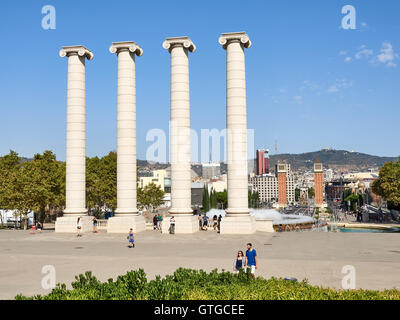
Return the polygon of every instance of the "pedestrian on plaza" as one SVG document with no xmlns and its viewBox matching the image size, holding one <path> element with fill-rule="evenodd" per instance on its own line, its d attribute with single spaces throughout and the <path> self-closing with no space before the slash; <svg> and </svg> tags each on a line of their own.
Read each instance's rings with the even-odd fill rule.
<svg viewBox="0 0 400 320">
<path fill-rule="evenodd" d="M 170 220 L 170 229 L 169 227 L 170 234 L 175 234 L 175 220 L 173 215 Z"/>
<path fill-rule="evenodd" d="M 92 221 L 93 223 L 93 233 L 98 233 L 97 226 L 98 223 L 96 217 L 93 217 Z"/>
<path fill-rule="evenodd" d="M 134 240 L 134 235 L 133 230 L 131 227 L 127 238 L 128 240 L 128 244 L 129 242 L 128 246 L 129 248 L 133 248 L 135 247 Z"/>
<path fill-rule="evenodd" d="M 250 270 L 252 277 L 255 278 L 255 270 L 258 269 L 258 265 L 257 256 L 256 250 L 253 248 L 251 243 L 248 243 L 247 246 L 246 256 L 245 263 L 244 267 Z"/>
<path fill-rule="evenodd" d="M 217 215 L 214 215 L 213 220 L 213 226 L 214 230 L 217 230 L 218 220 Z"/>
<path fill-rule="evenodd" d="M 40 222 L 38 221 L 36 225 L 36 229 L 40 234 L 42 231 L 42 227 Z"/>
<path fill-rule="evenodd" d="M 204 215 L 203 220 L 203 228 L 206 232 L 208 228 L 208 217 L 205 213 Z"/>
<path fill-rule="evenodd" d="M 221 213 L 218 217 L 218 232 L 220 232 L 221 223 L 222 217 Z"/>
<path fill-rule="evenodd" d="M 161 214 L 159 213 L 157 217 L 157 224 L 158 230 L 161 230 L 162 228 L 162 221 L 163 219 Z"/>
<path fill-rule="evenodd" d="M 153 230 L 156 230 L 158 227 L 158 220 L 157 215 L 154 215 L 153 220 Z"/>
<path fill-rule="evenodd" d="M 238 251 L 236 259 L 235 258 L 233 269 L 235 274 L 238 274 L 240 270 L 244 268 L 245 259 L 243 251 Z"/>
<path fill-rule="evenodd" d="M 202 228 L 202 217 L 200 212 L 198 215 L 199 228 L 199 232 L 200 231 L 204 230 Z"/>
<path fill-rule="evenodd" d="M 81 217 L 78 217 L 77 220 L 77 237 L 80 237 L 81 235 L 82 224 L 81 221 Z"/>
</svg>

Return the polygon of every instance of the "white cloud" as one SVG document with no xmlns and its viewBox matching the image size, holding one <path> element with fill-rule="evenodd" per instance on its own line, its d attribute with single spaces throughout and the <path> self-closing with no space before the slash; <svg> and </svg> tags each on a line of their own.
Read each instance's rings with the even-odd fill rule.
<svg viewBox="0 0 400 320">
<path fill-rule="evenodd" d="M 396 67 L 397 65 L 394 61 L 399 58 L 399 55 L 395 52 L 391 43 L 387 42 L 383 42 L 381 47 L 380 52 L 376 57 L 376 62 L 384 64 L 389 67 Z"/>
<path fill-rule="evenodd" d="M 336 80 L 335 84 L 331 85 L 328 89 L 327 91 L 330 93 L 334 93 L 337 92 L 342 89 L 346 89 L 351 87 L 352 86 L 352 82 L 347 80 L 348 79 L 336 79 Z"/>
<path fill-rule="evenodd" d="M 341 50 L 339 53 L 339 55 L 346 55 L 347 53 L 347 51 Z"/>
<path fill-rule="evenodd" d="M 355 58 L 358 59 L 360 59 L 364 57 L 367 58 L 372 55 L 373 55 L 373 51 L 372 49 L 368 49 L 365 45 L 362 45 L 359 49 L 359 51 L 355 54 Z"/>
<path fill-rule="evenodd" d="M 347 57 L 343 60 L 346 62 L 349 62 L 353 59 L 351 57 Z"/>
</svg>

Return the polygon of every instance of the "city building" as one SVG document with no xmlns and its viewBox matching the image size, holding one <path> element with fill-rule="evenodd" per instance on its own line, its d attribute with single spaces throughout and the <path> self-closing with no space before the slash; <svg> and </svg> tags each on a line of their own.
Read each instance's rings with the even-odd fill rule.
<svg viewBox="0 0 400 320">
<path fill-rule="evenodd" d="M 270 170 L 269 169 L 269 154 L 268 156 L 269 151 L 268 149 L 262 150 L 260 150 L 260 149 L 256 151 L 256 175 L 258 175 L 269 174 Z"/>
<path fill-rule="evenodd" d="M 323 167 L 321 162 L 320 159 L 317 159 L 314 164 L 314 180 L 315 200 L 315 205 L 318 207 L 322 207 L 324 203 L 324 186 L 323 171 Z"/>
<path fill-rule="evenodd" d="M 212 179 L 220 176 L 221 172 L 220 165 L 220 163 L 205 163 L 203 164 L 202 165 L 202 177 L 205 179 Z"/>
<path fill-rule="evenodd" d="M 259 199 L 261 203 L 272 204 L 277 207 L 285 207 L 288 205 L 294 204 L 295 200 L 295 196 L 294 177 L 291 171 L 290 163 L 281 162 L 276 165 L 276 171 L 275 175 L 271 174 L 255 175 L 251 175 L 249 178 L 249 182 L 252 191 L 257 191 L 259 194 Z"/>
<path fill-rule="evenodd" d="M 161 170 L 156 170 L 152 171 L 152 175 L 148 176 L 143 176 L 139 177 L 138 186 L 139 188 L 143 188 L 152 183 L 156 184 L 158 186 L 164 191 L 168 193 L 170 192 L 171 182 L 168 171 L 165 169 L 159 169 Z"/>
</svg>

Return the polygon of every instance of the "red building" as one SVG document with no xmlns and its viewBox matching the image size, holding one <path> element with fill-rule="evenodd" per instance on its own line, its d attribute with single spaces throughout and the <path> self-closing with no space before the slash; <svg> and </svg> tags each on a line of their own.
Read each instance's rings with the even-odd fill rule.
<svg viewBox="0 0 400 320">
<path fill-rule="evenodd" d="M 269 167 L 269 161 L 268 150 L 257 150 L 256 153 L 256 175 L 260 175 L 267 174 L 270 172 Z"/>
<path fill-rule="evenodd" d="M 314 180 L 315 200 L 315 205 L 319 206 L 323 206 L 322 205 L 324 201 L 324 190 L 323 171 L 323 167 L 321 161 L 317 159 L 314 164 Z"/>
<path fill-rule="evenodd" d="M 288 201 L 287 200 L 287 165 L 283 161 L 279 161 L 276 167 L 277 172 L 278 184 L 278 203 L 280 207 L 286 207 Z"/>
</svg>

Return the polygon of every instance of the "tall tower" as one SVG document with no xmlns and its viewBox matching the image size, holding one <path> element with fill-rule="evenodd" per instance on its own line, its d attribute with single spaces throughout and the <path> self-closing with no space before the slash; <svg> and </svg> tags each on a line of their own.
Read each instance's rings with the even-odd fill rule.
<svg viewBox="0 0 400 320">
<path fill-rule="evenodd" d="M 324 200 L 323 189 L 323 167 L 320 159 L 317 159 L 314 164 L 314 179 L 315 199 L 315 205 L 319 207 L 323 205 Z"/>
<path fill-rule="evenodd" d="M 265 169 L 264 150 L 257 150 L 256 153 L 256 175 L 262 175 L 266 173 L 265 170 Z"/>
<path fill-rule="evenodd" d="M 278 182 L 278 203 L 279 207 L 286 207 L 287 205 L 287 165 L 284 161 L 280 160 L 276 166 L 276 171 Z"/>
<path fill-rule="evenodd" d="M 267 148 L 264 152 L 264 172 L 265 174 L 269 174 L 270 173 L 269 162 L 269 151 Z"/>
</svg>

